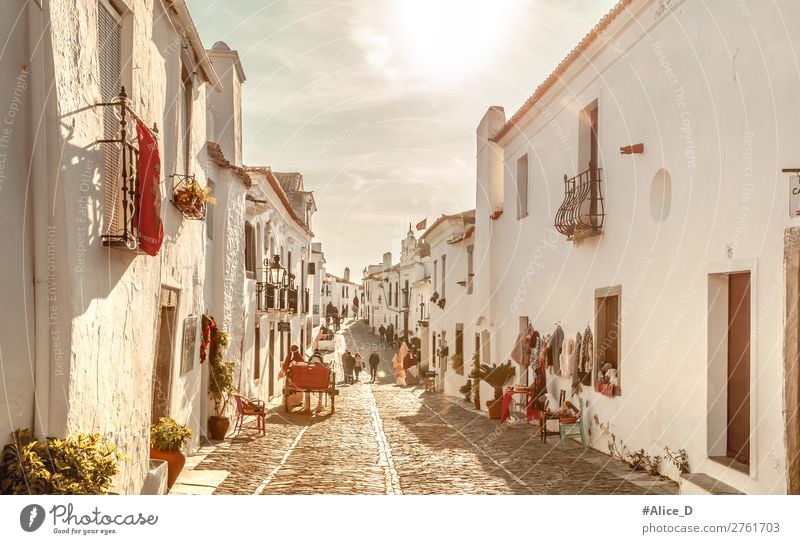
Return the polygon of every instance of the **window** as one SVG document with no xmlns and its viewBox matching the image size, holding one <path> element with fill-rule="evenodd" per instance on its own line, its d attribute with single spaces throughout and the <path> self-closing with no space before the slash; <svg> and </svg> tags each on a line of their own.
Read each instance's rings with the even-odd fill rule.
<svg viewBox="0 0 800 544">
<path fill-rule="evenodd" d="M 209 204 L 206 208 L 206 236 L 209 241 L 213 240 L 214 220 L 214 210 L 215 206 Z M 213 196 L 215 193 L 215 184 L 212 180 L 207 180 L 207 188 Z"/>
<path fill-rule="evenodd" d="M 435 292 L 436 288 L 436 287 L 438 283 L 438 261 L 434 259 L 433 280 L 432 286 Z"/>
<path fill-rule="evenodd" d="M 454 364 L 456 372 L 460 375 L 464 375 L 464 368 L 463 327 L 463 323 L 456 323 L 455 328 L 455 355 L 460 359 L 460 363 Z"/>
<path fill-rule="evenodd" d="M 409 292 L 410 294 L 409 285 L 409 281 L 405 279 L 404 288 L 404 307 L 407 308 L 409 307 Z"/>
<path fill-rule="evenodd" d="M 595 312 L 597 337 L 595 342 L 595 365 L 596 389 L 610 396 L 621 394 L 620 381 L 620 334 L 621 330 L 620 313 L 621 286 L 595 290 Z M 602 377 L 597 374 L 602 372 Z"/>
<path fill-rule="evenodd" d="M 442 255 L 441 260 L 441 298 L 445 298 L 446 276 L 446 255 Z"/>
<path fill-rule="evenodd" d="M 191 171 L 191 140 L 192 133 L 191 129 L 192 117 L 193 91 L 193 85 L 191 73 L 185 62 L 181 64 L 181 93 L 178 98 L 179 132 L 178 136 L 179 148 L 179 153 L 178 160 L 182 161 L 183 174 L 189 175 Z"/>
<path fill-rule="evenodd" d="M 528 214 L 528 155 L 526 154 L 517 160 L 517 174 L 516 178 L 517 190 L 517 219 L 525 218 Z"/>
<path fill-rule="evenodd" d="M 181 375 L 185 374 L 191 371 L 194 367 L 196 348 L 196 340 L 199 320 L 198 316 L 189 316 L 184 319 L 182 354 L 180 371 Z"/>
<path fill-rule="evenodd" d="M 246 277 L 252 279 L 256 278 L 256 259 L 255 250 L 256 240 L 255 229 L 251 223 L 247 222 L 245 224 L 245 265 Z"/>
<path fill-rule="evenodd" d="M 467 247 L 467 294 L 473 294 L 473 281 L 474 273 L 473 262 L 474 245 L 472 245 Z"/>
<path fill-rule="evenodd" d="M 579 172 L 588 169 L 599 168 L 599 130 L 598 123 L 599 117 L 598 102 L 595 100 L 581 111 L 579 121 Z"/>
<path fill-rule="evenodd" d="M 100 96 L 102 102 L 113 102 L 119 94 L 122 84 L 122 31 L 121 14 L 106 0 L 99 0 L 98 5 L 98 61 Z M 107 234 L 117 234 L 121 227 L 121 203 L 119 177 L 121 150 L 116 144 L 103 144 L 104 214 Z M 112 139 L 119 138 L 120 124 L 114 107 L 103 107 L 103 139 Z"/>
</svg>

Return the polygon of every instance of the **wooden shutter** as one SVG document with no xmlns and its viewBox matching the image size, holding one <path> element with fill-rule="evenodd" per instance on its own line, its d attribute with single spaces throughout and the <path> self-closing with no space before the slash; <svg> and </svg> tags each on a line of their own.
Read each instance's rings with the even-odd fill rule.
<svg viewBox="0 0 800 544">
<path fill-rule="evenodd" d="M 121 15 L 105 0 L 99 0 L 98 5 L 98 64 L 101 101 L 108 102 L 115 100 L 120 93 L 121 81 L 122 30 L 121 25 Z M 115 144 L 104 144 L 103 170 L 105 234 L 117 234 L 122 227 L 120 217 L 121 213 L 120 177 L 121 147 Z M 103 107 L 103 139 L 114 139 L 119 137 L 120 125 L 115 107 Z"/>
</svg>

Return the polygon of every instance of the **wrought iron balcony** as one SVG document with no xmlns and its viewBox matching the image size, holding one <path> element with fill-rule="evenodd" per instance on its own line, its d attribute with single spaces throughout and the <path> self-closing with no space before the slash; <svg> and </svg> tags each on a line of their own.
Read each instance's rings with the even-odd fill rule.
<svg viewBox="0 0 800 544">
<path fill-rule="evenodd" d="M 109 221 L 101 238 L 104 246 L 128 250 L 139 253 L 139 228 L 135 219 L 137 207 L 140 200 L 137 167 L 139 160 L 139 149 L 134 120 L 135 114 L 130 107 L 125 88 L 122 87 L 118 96 L 113 101 L 96 104 L 104 108 L 103 115 L 108 137 L 96 141 L 106 146 L 105 167 L 107 171 L 105 182 L 115 184 L 108 194 L 106 204 L 110 209 L 106 211 L 106 220 Z M 116 122 L 119 130 L 113 130 Z M 152 130 L 157 133 L 155 125 Z"/>
<path fill-rule="evenodd" d="M 554 224 L 556 230 L 572 241 L 579 242 L 584 239 L 601 233 L 604 221 L 604 199 L 602 191 L 602 169 L 590 166 L 589 169 L 572 178 L 564 177 L 564 199 L 556 214 Z"/>
<path fill-rule="evenodd" d="M 286 292 L 286 308 L 290 313 L 294 314 L 298 313 L 298 289 L 287 288 L 283 290 Z"/>
<path fill-rule="evenodd" d="M 261 313 L 278 310 L 277 303 L 277 295 L 279 295 L 279 290 L 273 285 L 267 282 L 256 282 L 256 301 L 257 311 Z"/>
</svg>

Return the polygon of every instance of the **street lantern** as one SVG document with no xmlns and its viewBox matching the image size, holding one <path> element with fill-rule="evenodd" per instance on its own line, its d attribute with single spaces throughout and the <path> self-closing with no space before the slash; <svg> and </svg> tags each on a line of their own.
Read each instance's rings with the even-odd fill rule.
<svg viewBox="0 0 800 544">
<path fill-rule="evenodd" d="M 282 287 L 286 273 L 286 269 L 280 265 L 280 256 L 278 255 L 273 256 L 273 261 L 267 269 L 268 281 L 273 287 Z"/>
</svg>

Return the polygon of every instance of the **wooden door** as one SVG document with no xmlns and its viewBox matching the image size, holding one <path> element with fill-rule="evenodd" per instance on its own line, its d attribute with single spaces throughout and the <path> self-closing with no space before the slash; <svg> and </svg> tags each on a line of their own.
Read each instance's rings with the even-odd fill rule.
<svg viewBox="0 0 800 544">
<path fill-rule="evenodd" d="M 170 410 L 172 366 L 177 308 L 177 292 L 165 289 L 161 293 L 161 304 L 158 317 L 155 359 L 153 369 L 152 386 L 151 422 L 156 423 L 160 417 L 169 416 Z"/>
<path fill-rule="evenodd" d="M 269 332 L 268 355 L 268 394 L 271 398 L 274 394 L 274 378 L 275 374 L 274 370 L 275 340 L 275 334 L 274 325 L 271 325 Z"/>
<path fill-rule="evenodd" d="M 253 377 L 255 381 L 256 380 L 260 379 L 261 375 L 261 328 L 257 325 L 255 328 L 255 340 Z"/>
<path fill-rule="evenodd" d="M 749 464 L 750 408 L 749 390 L 750 386 L 750 272 L 730 274 L 728 286 L 728 331 L 727 346 L 728 350 L 727 395 L 727 456 L 744 464 Z"/>
</svg>

